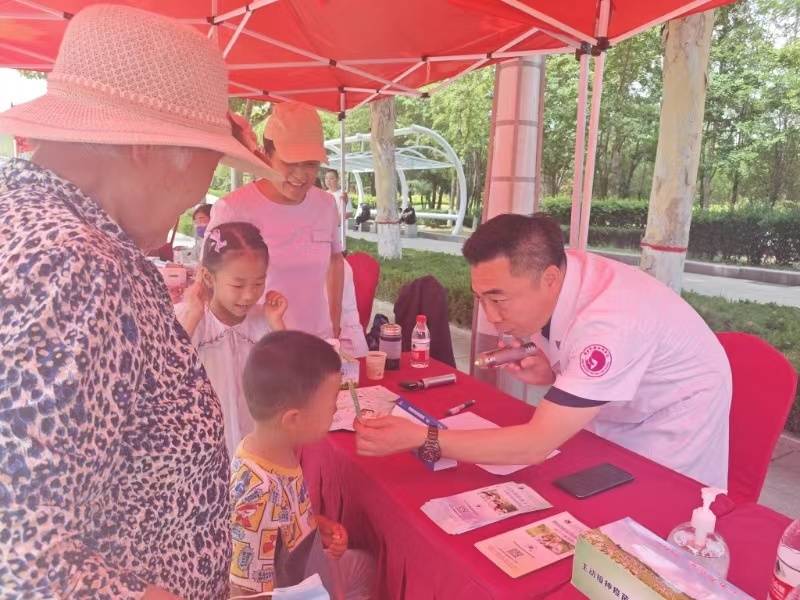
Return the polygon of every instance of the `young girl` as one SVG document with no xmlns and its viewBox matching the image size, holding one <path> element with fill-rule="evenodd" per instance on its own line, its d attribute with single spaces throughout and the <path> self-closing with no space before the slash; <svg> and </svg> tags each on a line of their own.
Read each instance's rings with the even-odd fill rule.
<svg viewBox="0 0 800 600">
<path fill-rule="evenodd" d="M 177 318 L 191 338 L 220 401 L 223 410 L 226 443 L 230 456 L 234 453 L 241 439 L 252 430 L 253 425 L 242 390 L 242 373 L 250 350 L 259 339 L 271 331 L 286 329 L 282 318 L 287 308 L 287 302 L 283 295 L 275 291 L 267 292 L 263 305 L 258 303 L 264 292 L 269 257 L 268 250 L 257 228 L 249 223 L 233 222 L 218 226 L 206 235 L 202 261 L 194 285 L 188 289 L 183 302 L 175 307 Z"/>
</svg>

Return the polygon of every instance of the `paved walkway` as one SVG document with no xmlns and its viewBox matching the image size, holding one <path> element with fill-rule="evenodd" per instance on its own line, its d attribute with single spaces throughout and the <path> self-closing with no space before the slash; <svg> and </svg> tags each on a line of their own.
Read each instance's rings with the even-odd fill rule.
<svg viewBox="0 0 800 600">
<path fill-rule="evenodd" d="M 731 300 L 747 300 L 763 303 L 775 303 L 781 305 L 800 307 L 800 286 L 790 286 L 764 283 L 756 281 L 690 273 L 685 273 L 683 287 L 687 290 L 709 296 L 721 296 Z M 403 248 L 437 252 L 455 255 L 460 255 L 462 242 L 437 240 L 419 238 L 402 238 Z M 376 242 L 376 234 L 350 231 L 347 236 Z"/>
</svg>

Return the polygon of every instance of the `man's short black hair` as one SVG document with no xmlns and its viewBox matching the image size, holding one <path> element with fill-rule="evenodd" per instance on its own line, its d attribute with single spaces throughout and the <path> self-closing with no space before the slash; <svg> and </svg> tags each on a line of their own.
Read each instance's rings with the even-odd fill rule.
<svg viewBox="0 0 800 600">
<path fill-rule="evenodd" d="M 504 256 L 510 260 L 512 274 L 533 273 L 539 274 L 552 265 L 560 267 L 566 263 L 563 236 L 560 226 L 552 217 L 540 212 L 529 216 L 517 214 L 501 214 L 480 225 L 463 246 L 462 254 L 471 266 Z"/>
<path fill-rule="evenodd" d="M 268 334 L 258 341 L 252 349 L 246 362 L 243 375 L 244 394 L 252 417 L 257 422 L 267 420 L 291 408 L 301 408 L 307 405 L 308 401 L 327 377 L 340 371 L 341 363 L 339 356 L 329 343 L 315 336 L 299 331 L 279 331 Z"/>
</svg>

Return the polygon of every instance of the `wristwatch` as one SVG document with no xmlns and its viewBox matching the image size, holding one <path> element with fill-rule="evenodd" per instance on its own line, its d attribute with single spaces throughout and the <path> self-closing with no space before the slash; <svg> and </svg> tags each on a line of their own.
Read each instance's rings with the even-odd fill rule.
<svg viewBox="0 0 800 600">
<path fill-rule="evenodd" d="M 426 462 L 434 463 L 440 460 L 442 455 L 441 448 L 438 439 L 439 429 L 432 425 L 428 427 L 427 437 L 423 445 L 418 450 L 419 457 Z"/>
</svg>

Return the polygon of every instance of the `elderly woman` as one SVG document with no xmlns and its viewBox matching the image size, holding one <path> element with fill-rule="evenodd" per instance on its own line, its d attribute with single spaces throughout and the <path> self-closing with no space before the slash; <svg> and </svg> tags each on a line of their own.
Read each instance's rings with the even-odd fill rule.
<svg viewBox="0 0 800 600">
<path fill-rule="evenodd" d="M 224 443 L 220 407 L 191 343 L 174 317 L 168 293 L 158 273 L 141 252 L 161 245 L 176 217 L 203 197 L 219 159 L 268 177 L 274 175 L 233 138 L 227 116 L 226 71 L 218 50 L 204 36 L 176 22 L 137 9 L 98 4 L 76 15 L 69 24 L 44 97 L 0 114 L 0 130 L 36 141 L 32 162 L 14 160 L 0 170 L 0 590 L 3 597 L 156 598 L 179 596 L 186 599 L 226 598 L 229 561 L 228 460 Z"/>
</svg>

